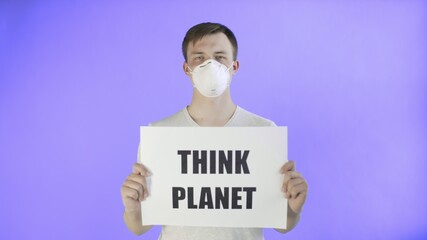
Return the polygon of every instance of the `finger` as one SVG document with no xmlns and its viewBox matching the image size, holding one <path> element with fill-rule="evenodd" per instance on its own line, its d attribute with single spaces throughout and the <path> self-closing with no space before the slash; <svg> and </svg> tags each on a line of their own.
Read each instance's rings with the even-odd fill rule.
<svg viewBox="0 0 427 240">
<path fill-rule="evenodd" d="M 127 186 L 123 185 L 121 189 L 122 195 L 123 197 L 132 199 L 136 201 L 138 201 L 138 196 L 139 198 L 137 190 L 134 189 Z"/>
<path fill-rule="evenodd" d="M 287 192 L 291 193 L 291 195 L 292 195 L 294 188 L 298 185 L 304 182 L 304 179 L 302 178 L 296 178 L 289 180 L 287 186 Z"/>
<path fill-rule="evenodd" d="M 288 182 L 292 179 L 298 178 L 302 178 L 302 175 L 300 173 L 293 171 L 288 171 L 290 172 L 286 172 L 284 178 L 282 187 L 282 191 L 287 192 L 287 188 Z"/>
<path fill-rule="evenodd" d="M 133 189 L 137 191 L 138 195 L 137 199 L 140 201 L 142 201 L 144 197 L 144 189 L 143 185 L 137 182 L 131 180 L 127 180 L 123 185 L 129 188 Z"/>
<path fill-rule="evenodd" d="M 289 180 L 288 184 L 288 188 L 290 191 L 293 187 L 302 183 L 306 181 L 303 178 L 299 177 L 300 178 L 296 178 Z"/>
<path fill-rule="evenodd" d="M 289 160 L 289 161 L 285 163 L 282 167 L 280 171 L 281 173 L 285 173 L 289 171 L 295 171 L 295 162 L 291 160 Z"/>
<path fill-rule="evenodd" d="M 291 172 L 289 172 L 294 174 L 291 174 L 287 173 L 288 175 L 288 179 L 285 181 L 284 181 L 282 189 L 285 194 L 285 197 L 288 199 L 292 197 L 291 191 L 294 186 L 301 183 L 305 181 L 298 172 Z M 293 176 L 290 176 L 291 175 Z"/>
<path fill-rule="evenodd" d="M 289 191 L 290 198 L 296 199 L 297 198 L 303 194 L 306 194 L 307 190 L 308 189 L 306 184 L 304 180 L 303 182 L 300 183 L 291 187 L 291 189 Z"/>
<path fill-rule="evenodd" d="M 303 189 L 303 185 L 301 185 L 296 188 L 301 188 L 300 190 L 296 189 L 294 193 L 290 193 L 291 197 L 289 198 L 294 199 L 299 199 L 304 198 L 305 200 L 307 192 L 307 191 Z"/>
<path fill-rule="evenodd" d="M 150 172 L 148 170 L 143 164 L 139 163 L 134 163 L 132 169 L 132 173 L 141 175 L 145 176 L 149 176 Z"/>
<path fill-rule="evenodd" d="M 126 180 L 131 180 L 139 183 L 143 185 L 146 183 L 146 180 L 144 176 L 137 174 L 136 174 L 133 173 L 129 175 Z"/>
<path fill-rule="evenodd" d="M 143 176 L 136 174 L 132 174 L 128 176 L 128 180 L 131 180 L 138 183 L 142 185 L 143 189 L 141 196 L 143 200 L 150 195 L 149 194 L 146 178 Z"/>
<path fill-rule="evenodd" d="M 151 174 L 150 172 L 143 164 L 139 163 L 134 163 L 133 166 L 132 172 L 135 174 L 139 174 L 143 176 L 150 176 Z"/>
</svg>

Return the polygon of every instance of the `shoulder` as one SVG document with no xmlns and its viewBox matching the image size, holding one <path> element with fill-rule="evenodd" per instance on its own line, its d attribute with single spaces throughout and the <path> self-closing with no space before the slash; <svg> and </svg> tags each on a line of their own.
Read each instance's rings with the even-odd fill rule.
<svg viewBox="0 0 427 240">
<path fill-rule="evenodd" d="M 232 122 L 231 120 L 229 126 L 276 126 L 276 125 L 273 121 L 248 111 L 238 106 L 236 110 L 236 114 L 233 117 Z"/>
</svg>

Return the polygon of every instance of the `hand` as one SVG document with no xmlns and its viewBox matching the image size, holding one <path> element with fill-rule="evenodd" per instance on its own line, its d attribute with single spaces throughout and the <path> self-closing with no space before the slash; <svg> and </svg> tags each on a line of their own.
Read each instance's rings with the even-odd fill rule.
<svg viewBox="0 0 427 240">
<path fill-rule="evenodd" d="M 148 170 L 144 165 L 139 163 L 134 163 L 132 173 L 127 177 L 121 188 L 121 193 L 122 199 L 126 212 L 133 212 L 140 211 L 140 202 L 146 199 L 149 194 L 146 181 L 146 177 L 150 176 L 152 174 Z"/>
<path fill-rule="evenodd" d="M 282 191 L 284 192 L 285 196 L 288 200 L 289 209 L 293 211 L 293 214 L 300 214 L 306 199 L 308 188 L 307 182 L 302 176 L 301 174 L 295 171 L 295 164 L 293 161 L 289 161 L 283 165 L 281 169 L 281 173 L 285 175 L 282 187 Z"/>
</svg>

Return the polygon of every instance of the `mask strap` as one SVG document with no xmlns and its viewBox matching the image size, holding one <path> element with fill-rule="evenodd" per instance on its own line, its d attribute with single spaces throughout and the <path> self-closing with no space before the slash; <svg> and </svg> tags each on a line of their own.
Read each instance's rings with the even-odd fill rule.
<svg viewBox="0 0 427 240">
<path fill-rule="evenodd" d="M 229 87 L 231 82 L 231 77 L 230 77 L 227 82 L 227 87 Z M 227 72 L 231 69 L 234 63 L 234 61 L 233 61 L 229 68 L 228 67 Z"/>
<path fill-rule="evenodd" d="M 234 63 L 234 61 L 232 61 L 232 63 L 228 69 L 226 70 L 229 71 L 231 69 Z"/>
<path fill-rule="evenodd" d="M 189 67 L 188 63 L 187 66 L 190 70 L 190 74 L 191 73 L 194 71 Z"/>
</svg>

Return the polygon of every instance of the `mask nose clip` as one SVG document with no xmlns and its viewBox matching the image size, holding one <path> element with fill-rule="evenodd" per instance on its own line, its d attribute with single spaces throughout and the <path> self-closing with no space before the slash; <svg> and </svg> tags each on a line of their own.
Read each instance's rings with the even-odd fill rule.
<svg viewBox="0 0 427 240">
<path fill-rule="evenodd" d="M 206 61 L 206 64 L 199 67 L 202 68 L 203 68 L 207 66 L 212 63 L 212 61 L 208 61 L 207 63 Z"/>
</svg>

